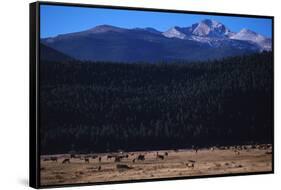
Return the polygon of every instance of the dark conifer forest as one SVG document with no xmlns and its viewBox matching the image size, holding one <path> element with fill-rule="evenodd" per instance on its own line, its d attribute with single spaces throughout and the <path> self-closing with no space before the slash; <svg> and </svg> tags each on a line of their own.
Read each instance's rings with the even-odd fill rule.
<svg viewBox="0 0 281 190">
<path fill-rule="evenodd" d="M 161 62 L 153 64 L 145 63 L 125 63 L 74 61 L 49 62 L 45 61 L 40 61 L 40 134 L 41 154 L 53 154 L 75 152 L 79 153 L 124 151 L 170 149 L 227 145 L 266 143 L 272 143 L 273 125 L 273 56 L 270 51 L 246 56 L 235 57 L 203 62 L 188 62 L 181 60 L 167 63 Z"/>
</svg>

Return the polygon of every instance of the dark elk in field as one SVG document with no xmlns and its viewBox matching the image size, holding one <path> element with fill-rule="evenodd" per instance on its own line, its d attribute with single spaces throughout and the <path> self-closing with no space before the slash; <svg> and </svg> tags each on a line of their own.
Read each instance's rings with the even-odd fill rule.
<svg viewBox="0 0 281 190">
<path fill-rule="evenodd" d="M 120 162 L 122 158 L 118 156 L 116 156 L 114 161 L 116 162 Z"/>
<path fill-rule="evenodd" d="M 157 155 L 157 159 L 164 160 L 165 156 L 164 158 L 164 155 Z"/>
<path fill-rule="evenodd" d="M 89 158 L 85 158 L 85 163 L 90 163 Z"/>
<path fill-rule="evenodd" d="M 50 160 L 53 161 L 57 162 L 58 158 L 56 157 L 51 157 Z"/>
<path fill-rule="evenodd" d="M 137 160 L 143 161 L 144 159 L 145 161 L 145 155 L 140 155 L 142 154 L 138 155 Z"/>
<path fill-rule="evenodd" d="M 157 152 L 156 155 L 156 159 L 164 160 L 165 156 L 160 154 Z M 167 152 L 166 151 L 166 153 L 167 153 Z"/>
<path fill-rule="evenodd" d="M 66 164 L 66 163 L 70 164 L 70 159 L 67 158 L 63 160 L 62 163 L 62 164 Z"/>
</svg>

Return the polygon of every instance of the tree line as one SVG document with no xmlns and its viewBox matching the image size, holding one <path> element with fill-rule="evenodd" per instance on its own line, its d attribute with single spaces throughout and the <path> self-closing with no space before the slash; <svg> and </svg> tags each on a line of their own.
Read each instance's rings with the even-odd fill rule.
<svg viewBox="0 0 281 190">
<path fill-rule="evenodd" d="M 171 62 L 160 62 L 156 64 L 142 63 L 84 62 L 80 61 L 40 62 L 40 134 L 41 154 L 66 153 L 72 151 L 79 153 L 116 151 L 121 149 L 126 151 L 135 150 L 168 149 L 189 148 L 194 146 L 205 147 L 216 145 L 228 145 L 262 143 L 271 143 L 273 130 L 273 56 L 270 51 L 246 56 L 240 56 L 210 61 L 189 63 L 182 60 Z"/>
</svg>

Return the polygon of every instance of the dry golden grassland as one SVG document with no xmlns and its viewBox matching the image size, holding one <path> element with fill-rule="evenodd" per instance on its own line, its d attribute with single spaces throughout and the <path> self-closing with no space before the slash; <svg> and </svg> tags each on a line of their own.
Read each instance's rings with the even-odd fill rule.
<svg viewBox="0 0 281 190">
<path fill-rule="evenodd" d="M 162 178 L 190 176 L 197 176 L 223 174 L 245 173 L 254 172 L 268 172 L 272 171 L 272 145 L 256 145 L 258 146 L 244 145 L 246 146 L 226 147 L 192 150 L 168 150 L 154 151 L 132 152 L 106 153 L 81 155 L 71 155 L 67 154 L 61 155 L 41 155 L 41 185 L 51 185 L 100 182 L 128 180 L 132 180 L 158 178 Z M 145 156 L 142 160 L 140 155 Z"/>
</svg>

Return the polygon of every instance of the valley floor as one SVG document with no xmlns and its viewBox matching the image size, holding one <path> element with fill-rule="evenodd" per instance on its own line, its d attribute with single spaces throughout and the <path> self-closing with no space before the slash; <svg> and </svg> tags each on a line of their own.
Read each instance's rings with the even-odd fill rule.
<svg viewBox="0 0 281 190">
<path fill-rule="evenodd" d="M 268 172 L 272 171 L 272 145 L 256 145 L 258 146 L 244 145 L 246 146 L 225 147 L 194 150 L 170 150 L 114 153 L 106 153 L 90 155 L 71 155 L 67 154 L 63 155 L 41 155 L 41 185 L 57 185 L 81 183 L 88 183 L 114 181 L 133 180 L 143 179 L 197 176 L 224 174 L 251 173 L 252 172 Z M 144 155 L 144 160 L 138 159 L 140 155 Z M 119 157 L 120 161 L 115 158 Z"/>
</svg>

